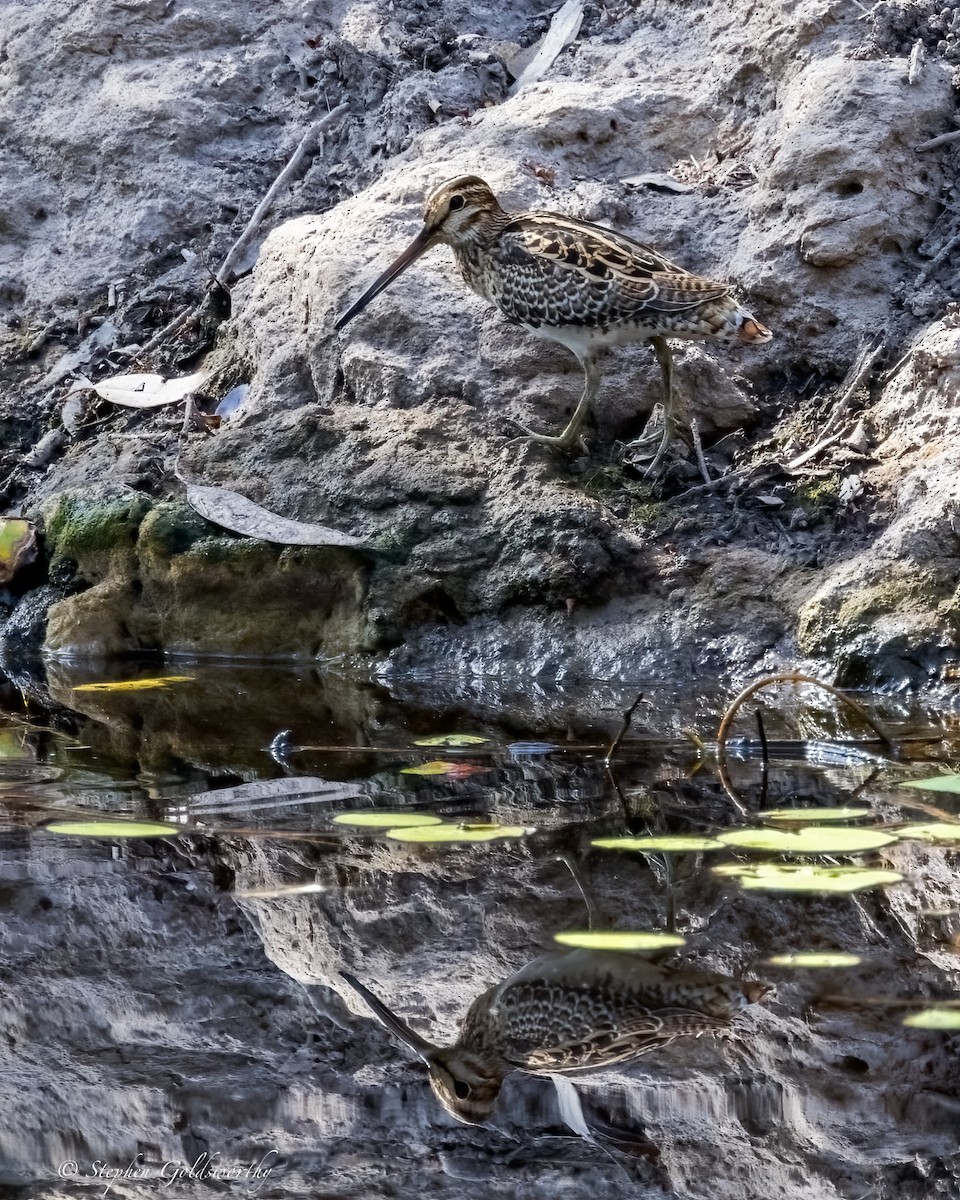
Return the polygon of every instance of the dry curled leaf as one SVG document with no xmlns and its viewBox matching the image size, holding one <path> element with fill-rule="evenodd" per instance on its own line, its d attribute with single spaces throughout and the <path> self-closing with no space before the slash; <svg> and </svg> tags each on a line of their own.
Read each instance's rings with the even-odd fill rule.
<svg viewBox="0 0 960 1200">
<path fill-rule="evenodd" d="M 191 507 L 203 517 L 233 532 L 279 544 L 313 546 L 364 546 L 364 540 L 326 526 L 285 518 L 266 509 L 245 497 L 223 488 L 188 484 L 186 488 L 186 498 Z"/>
</svg>

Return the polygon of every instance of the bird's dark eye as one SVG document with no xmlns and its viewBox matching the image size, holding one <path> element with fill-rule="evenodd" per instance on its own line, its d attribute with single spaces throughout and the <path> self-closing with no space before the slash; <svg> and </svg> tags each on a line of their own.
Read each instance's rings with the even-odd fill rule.
<svg viewBox="0 0 960 1200">
<path fill-rule="evenodd" d="M 463 196 L 459 194 L 455 194 L 450 198 L 449 207 L 450 211 L 454 211 L 462 209 L 465 204 L 465 200 Z"/>
<path fill-rule="evenodd" d="M 465 1100 L 469 1098 L 471 1093 L 470 1085 L 464 1081 L 458 1079 L 454 1083 L 454 1091 L 458 1100 Z M 462 204 L 462 198 L 457 197 L 461 200 Z"/>
</svg>

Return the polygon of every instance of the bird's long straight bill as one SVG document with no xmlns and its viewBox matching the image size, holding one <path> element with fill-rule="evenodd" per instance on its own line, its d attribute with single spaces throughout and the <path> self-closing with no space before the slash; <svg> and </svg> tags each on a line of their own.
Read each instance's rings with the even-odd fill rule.
<svg viewBox="0 0 960 1200">
<path fill-rule="evenodd" d="M 335 329 L 340 330 L 356 315 L 361 311 L 404 270 L 429 248 L 435 240 L 433 232 L 423 229 L 406 249 L 398 257 L 374 282 L 348 310 L 339 317 L 335 324 Z"/>
<path fill-rule="evenodd" d="M 419 1035 L 403 1022 L 370 991 L 352 975 L 341 971 L 340 975 L 357 993 L 367 1004 L 385 1027 L 426 1062 L 430 1061 L 431 1055 L 438 1049 L 435 1045 Z"/>
</svg>

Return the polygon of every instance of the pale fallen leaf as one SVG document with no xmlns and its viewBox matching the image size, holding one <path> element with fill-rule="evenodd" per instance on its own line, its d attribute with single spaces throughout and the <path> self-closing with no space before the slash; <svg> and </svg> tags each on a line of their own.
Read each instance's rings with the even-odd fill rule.
<svg viewBox="0 0 960 1200">
<path fill-rule="evenodd" d="M 271 780 L 259 780 L 226 788 L 194 794 L 186 798 L 185 804 L 191 814 L 228 813 L 232 810 L 251 811 L 294 803 L 298 804 L 325 801 L 340 801 L 356 798 L 361 791 L 360 785 L 327 780 L 321 777 L 285 777 Z"/>
<path fill-rule="evenodd" d="M 128 374 L 101 380 L 94 384 L 94 391 L 103 398 L 118 405 L 135 408 L 148 408 L 178 402 L 197 390 L 209 376 L 209 371 L 198 371 L 186 376 L 170 379 L 157 374 Z"/>
<path fill-rule="evenodd" d="M 517 78 L 509 91 L 512 96 L 522 88 L 539 80 L 548 70 L 565 46 L 577 37 L 583 20 L 584 0 L 567 0 L 554 16 L 537 54 Z"/>
<path fill-rule="evenodd" d="M 233 532 L 279 544 L 313 546 L 361 546 L 365 544 L 363 539 L 326 526 L 285 518 L 232 491 L 218 487 L 186 484 L 186 499 L 193 509 L 208 520 Z"/>
</svg>

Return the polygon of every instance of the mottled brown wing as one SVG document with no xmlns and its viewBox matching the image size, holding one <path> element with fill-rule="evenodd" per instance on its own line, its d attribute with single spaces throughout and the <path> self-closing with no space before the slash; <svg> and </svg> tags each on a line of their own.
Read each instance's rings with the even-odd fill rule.
<svg viewBox="0 0 960 1200">
<path fill-rule="evenodd" d="M 665 1045 L 681 1036 L 696 1036 L 726 1028 L 728 1022 L 689 1010 L 640 1010 L 632 1016 L 625 1014 L 614 1028 L 597 1029 L 579 1040 L 543 1047 L 526 1056 L 526 1062 L 516 1064 L 532 1071 L 553 1070 L 563 1072 L 594 1069 L 626 1062 Z"/>
<path fill-rule="evenodd" d="M 599 227 L 550 214 L 528 213 L 513 219 L 499 232 L 498 253 L 508 269 L 503 273 L 504 293 L 497 301 L 503 310 L 515 318 L 535 325 L 537 299 L 549 309 L 549 323 L 605 326 L 625 322 L 643 322 L 644 315 L 681 313 L 730 294 L 729 286 L 690 274 L 646 245 Z"/>
</svg>

